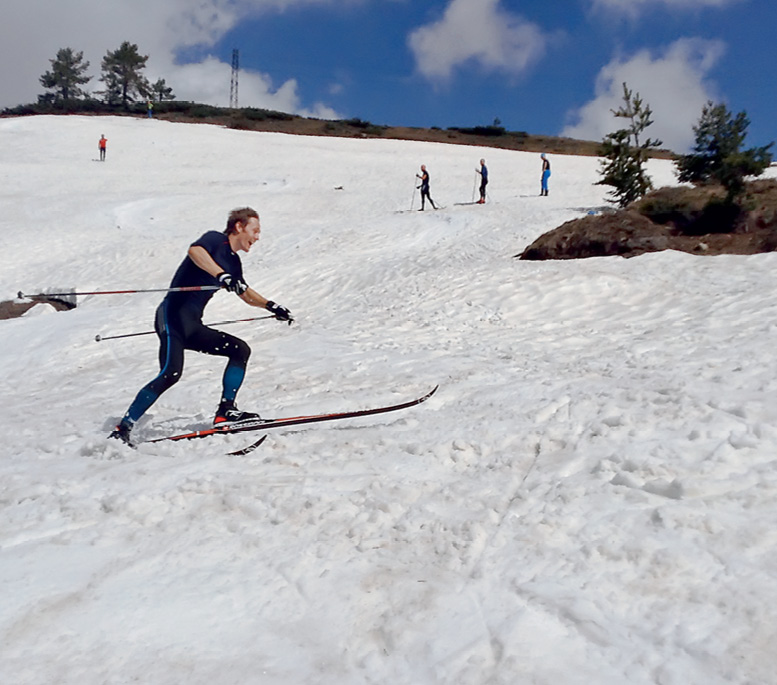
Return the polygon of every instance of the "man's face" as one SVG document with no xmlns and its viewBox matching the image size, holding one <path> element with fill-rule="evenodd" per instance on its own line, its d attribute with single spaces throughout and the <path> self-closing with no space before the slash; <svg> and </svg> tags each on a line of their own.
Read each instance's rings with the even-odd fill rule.
<svg viewBox="0 0 777 685">
<path fill-rule="evenodd" d="M 236 226 L 236 234 L 237 238 L 236 245 L 236 249 L 248 252 L 253 244 L 259 239 L 261 230 L 259 218 L 251 217 L 245 224 L 238 222 Z"/>
</svg>

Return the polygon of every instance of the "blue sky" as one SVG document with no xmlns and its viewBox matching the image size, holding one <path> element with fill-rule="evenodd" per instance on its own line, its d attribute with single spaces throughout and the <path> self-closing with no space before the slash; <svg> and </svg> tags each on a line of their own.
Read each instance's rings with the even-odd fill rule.
<svg viewBox="0 0 777 685">
<path fill-rule="evenodd" d="M 232 49 L 240 50 L 239 105 L 265 107 L 325 118 L 360 118 L 377 124 L 450 127 L 490 124 L 498 118 L 506 129 L 599 140 L 618 125 L 609 110 L 618 106 L 624 80 L 649 103 L 656 121 L 649 134 L 663 139 L 669 147 L 682 151 L 693 142 L 693 128 L 706 101 L 724 102 L 734 111 L 746 110 L 751 121 L 747 144 L 758 145 L 777 139 L 774 113 L 777 76 L 774 41 L 777 3 L 767 0 L 437 0 L 165 0 L 69 0 L 67 10 L 40 0 L 4 0 L 10 6 L 0 34 L 0 107 L 33 101 L 41 89 L 37 80 L 61 46 L 83 51 L 97 76 L 102 56 L 125 40 L 137 43 L 142 53 L 150 56 L 147 76 L 165 78 L 180 98 L 228 105 Z"/>
</svg>

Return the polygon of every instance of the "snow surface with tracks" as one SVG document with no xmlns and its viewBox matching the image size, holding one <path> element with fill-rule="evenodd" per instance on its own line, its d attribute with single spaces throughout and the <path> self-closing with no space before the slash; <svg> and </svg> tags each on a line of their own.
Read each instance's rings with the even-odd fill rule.
<svg viewBox="0 0 777 685">
<path fill-rule="evenodd" d="M 259 292 L 293 310 L 294 326 L 268 321 L 230 325 L 254 350 L 238 405 L 270 417 L 363 408 L 405 401 L 441 385 L 432 400 L 404 412 L 273 432 L 258 450 L 242 458 L 225 455 L 251 441 L 243 436 L 127 447 L 105 438 L 136 393 L 157 372 L 156 336 L 96 342 L 95 337 L 150 330 L 159 294 L 86 296 L 66 314 L 40 304 L 18 319 L 0 321 L 0 681 L 10 684 L 373 684 L 697 685 L 777 683 L 777 469 L 777 255 L 701 257 L 667 251 L 631 259 L 525 262 L 512 257 L 545 231 L 605 205 L 596 159 L 554 156 L 549 198 L 539 198 L 540 160 L 536 154 L 415 142 L 301 137 L 127 118 L 38 117 L 0 119 L 0 300 L 45 289 L 107 290 L 166 287 L 189 244 L 207 230 L 222 228 L 229 209 L 250 204 L 261 213 L 263 236 L 243 261 L 247 281 Z M 223 360 L 190 353 L 182 380 L 158 401 L 134 431 L 141 440 L 208 425 L 218 400 Z M 218 293 L 206 310 L 206 322 L 255 315 L 234 295 Z M 431 172 L 431 195 L 445 209 L 420 213 L 415 176 L 423 162 Z M 471 206 L 479 158 L 486 157 L 491 177 L 489 204 Z M 656 185 L 675 183 L 671 162 L 656 160 L 648 167 Z M 99 134 L 108 137 L 107 160 L 96 162 Z"/>
</svg>

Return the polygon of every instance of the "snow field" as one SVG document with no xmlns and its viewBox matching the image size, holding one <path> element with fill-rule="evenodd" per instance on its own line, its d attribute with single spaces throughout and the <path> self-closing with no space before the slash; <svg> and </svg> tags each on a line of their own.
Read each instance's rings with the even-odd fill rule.
<svg viewBox="0 0 777 685">
<path fill-rule="evenodd" d="M 239 683 L 674 684 L 776 683 L 771 606 L 777 598 L 775 431 L 775 255 L 703 258 L 668 252 L 636 258 L 534 263 L 511 258 L 539 234 L 604 203 L 594 159 L 554 157 L 549 198 L 539 198 L 539 155 L 399 141 L 317 139 L 123 118 L 39 117 L 0 120 L 1 299 L 50 287 L 86 290 L 165 287 L 189 244 L 206 230 L 222 227 L 230 208 L 251 204 L 262 216 L 263 238 L 242 261 L 250 285 L 296 314 L 294 327 L 266 321 L 229 327 L 254 349 L 239 405 L 269 416 L 362 408 L 409 399 L 441 385 L 433 399 L 405 412 L 273 433 L 257 451 L 239 459 L 224 454 L 251 441 L 246 436 L 126 448 L 104 438 L 139 389 L 156 372 L 155 336 L 95 343 L 94 336 L 149 330 L 160 295 L 89 296 L 66 314 L 39 306 L 20 319 L 0 322 L 3 444 L 0 452 L 0 672 L 8 683 Z M 182 381 L 163 396 L 135 430 L 149 439 L 209 423 L 217 402 L 222 361 L 191 354 Z M 253 315 L 235 296 L 219 292 L 206 311 L 206 322 Z M 446 209 L 419 213 L 411 184 L 422 162 L 431 172 L 431 196 Z M 467 207 L 479 157 L 486 157 L 492 177 L 490 204 Z M 650 162 L 656 185 L 674 182 L 670 163 Z M 100 133 L 109 139 L 106 163 L 93 162 Z"/>
</svg>

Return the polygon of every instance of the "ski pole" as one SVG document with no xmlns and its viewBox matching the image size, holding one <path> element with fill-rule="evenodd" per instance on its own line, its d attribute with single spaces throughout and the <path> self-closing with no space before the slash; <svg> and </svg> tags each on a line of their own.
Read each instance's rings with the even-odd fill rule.
<svg viewBox="0 0 777 685">
<path fill-rule="evenodd" d="M 97 342 L 114 339 L 125 338 L 147 335 L 154 334 L 156 331 L 145 331 L 135 333 L 107 336 L 95 335 L 95 341 Z M 274 316 L 262 316 L 242 319 L 217 322 L 206 324 L 208 326 L 214 326 L 238 323 L 243 322 L 257 321 L 277 318 Z"/>
<path fill-rule="evenodd" d="M 219 290 L 221 286 L 213 285 L 205 285 L 201 286 L 188 286 L 168 288 L 146 289 L 135 289 L 104 291 L 76 292 L 50 293 L 25 294 L 21 291 L 18 292 L 18 299 L 26 298 L 30 299 L 60 297 L 71 297 L 93 295 L 135 294 L 140 293 L 171 292 L 183 292 L 200 291 Z"/>
<path fill-rule="evenodd" d="M 417 187 L 415 184 L 416 182 L 414 181 L 414 188 L 411 203 L 410 210 L 411 212 L 414 206 L 415 194 L 416 196 Z"/>
<path fill-rule="evenodd" d="M 473 204 L 475 200 L 475 195 L 477 184 L 477 179 L 478 173 L 479 172 L 475 171 L 475 175 L 473 183 L 472 200 Z"/>
</svg>

